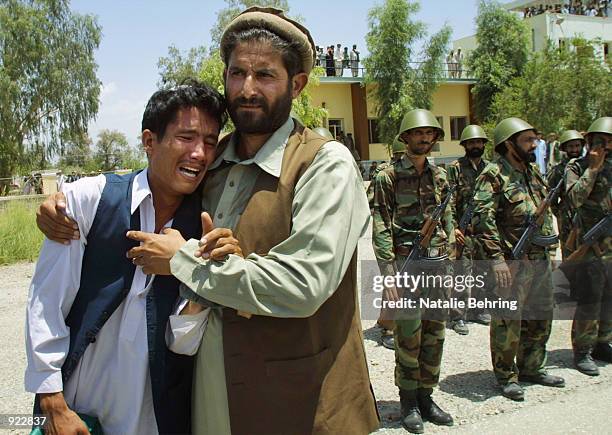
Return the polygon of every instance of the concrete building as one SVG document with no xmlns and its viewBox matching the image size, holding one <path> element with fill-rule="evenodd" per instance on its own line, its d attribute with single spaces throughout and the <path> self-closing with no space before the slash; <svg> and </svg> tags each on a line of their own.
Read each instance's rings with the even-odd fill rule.
<svg viewBox="0 0 612 435">
<path fill-rule="evenodd" d="M 541 5 L 545 7 L 552 7 L 549 11 L 524 18 L 530 30 L 532 51 L 539 51 L 545 48 L 549 39 L 556 46 L 563 45 L 567 40 L 579 37 L 593 42 L 597 56 L 603 61 L 609 57 L 612 40 L 612 3 L 608 5 L 607 16 L 589 16 L 566 13 L 560 13 L 560 7 L 569 4 L 569 0 L 517 0 L 504 5 L 505 9 L 524 16 L 526 9 L 534 8 L 539 9 Z M 453 49 L 461 47 L 463 51 L 467 53 L 477 47 L 476 35 L 459 39 L 453 42 Z"/>
<path fill-rule="evenodd" d="M 358 77 L 351 77 L 348 68 L 343 77 L 321 77 L 319 86 L 312 91 L 313 104 L 327 109 L 329 114 L 325 125 L 334 135 L 340 131 L 353 134 L 357 150 L 363 160 L 389 160 L 389 154 L 385 144 L 380 143 L 377 132 L 376 102 L 372 95 L 372 85 L 364 85 L 363 70 L 360 68 Z M 440 86 L 433 96 L 433 112 L 440 122 L 445 132 L 445 140 L 438 144 L 431 154 L 437 164 L 446 164 L 464 154 L 458 140 L 464 126 L 468 125 L 472 119 L 471 102 L 471 88 L 475 80 L 465 77 L 465 72 L 461 78 L 447 78 Z"/>
</svg>

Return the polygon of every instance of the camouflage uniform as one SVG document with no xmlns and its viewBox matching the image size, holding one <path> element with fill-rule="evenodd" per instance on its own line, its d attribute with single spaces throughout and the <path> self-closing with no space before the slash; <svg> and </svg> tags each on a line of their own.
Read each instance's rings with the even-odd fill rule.
<svg viewBox="0 0 612 435">
<path fill-rule="evenodd" d="M 612 343 L 612 284 L 611 279 L 612 237 L 606 237 L 598 243 L 603 254 L 601 258 L 597 257 L 593 250 L 589 250 L 585 258 L 586 263 L 577 268 L 577 279 L 581 284 L 577 291 L 577 306 L 572 329 L 572 344 L 575 352 L 584 352 L 590 350 L 598 343 Z M 572 207 L 576 209 L 579 236 L 583 235 L 608 213 L 612 212 L 612 162 L 608 158 L 599 172 L 595 172 L 588 168 L 588 159 L 584 157 L 570 161 L 566 174 L 567 197 Z"/>
<path fill-rule="evenodd" d="M 399 269 L 426 219 L 446 196 L 448 189 L 446 171 L 428 162 L 421 175 L 406 154 L 400 159 L 379 172 L 374 182 L 373 239 L 374 250 L 382 272 L 390 274 Z M 432 388 L 438 384 L 445 332 L 445 314 L 439 310 L 432 312 L 415 311 L 410 319 L 397 319 L 395 328 L 396 360 L 395 381 L 400 390 L 414 390 L 422 388 Z M 441 222 L 432 238 L 428 255 L 433 257 L 446 253 L 453 259 L 455 241 L 453 220 L 451 210 L 447 208 Z M 421 288 L 421 297 L 449 298 L 445 288 Z"/>
<path fill-rule="evenodd" d="M 532 245 L 528 253 L 528 261 L 522 262 L 517 272 L 513 276 L 512 293 L 519 303 L 517 312 L 496 311 L 491 322 L 490 335 L 491 357 L 496 378 L 501 385 L 518 381 L 518 371 L 525 375 L 535 375 L 545 373 L 546 345 L 551 331 L 553 303 L 552 282 L 548 249 Z M 494 164 L 488 165 L 476 181 L 475 210 L 473 221 L 474 234 L 478 234 L 478 250 L 475 254 L 477 259 L 499 261 L 511 258 L 511 251 L 525 229 L 526 216 L 535 213 L 537 207 L 546 195 L 546 187 L 536 165 L 530 164 L 524 173 L 514 168 L 503 156 Z M 541 232 L 543 236 L 553 234 L 552 214 L 547 210 Z"/>
<path fill-rule="evenodd" d="M 457 185 L 457 189 L 450 204 L 453 215 L 454 221 L 458 224 L 469 204 L 473 200 L 474 190 L 476 179 L 488 163 L 485 159 L 481 159 L 480 164 L 475 168 L 470 159 L 466 156 L 454 161 L 447 167 L 448 179 L 450 185 Z M 465 235 L 465 245 L 463 250 L 461 259 L 457 261 L 455 266 L 461 268 L 461 273 L 457 270 L 454 272 L 466 275 L 472 274 L 473 270 L 473 241 L 471 235 L 471 229 L 469 225 Z M 471 292 L 469 288 L 462 291 L 457 291 L 453 290 L 452 297 L 458 300 L 466 301 L 470 296 L 479 299 L 481 295 L 474 289 Z M 450 310 L 450 320 L 466 320 L 467 309 L 454 308 Z"/>
</svg>

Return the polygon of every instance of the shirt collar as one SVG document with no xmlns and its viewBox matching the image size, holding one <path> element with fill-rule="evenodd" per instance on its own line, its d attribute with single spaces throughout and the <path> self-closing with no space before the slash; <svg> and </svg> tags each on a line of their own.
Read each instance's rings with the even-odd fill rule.
<svg viewBox="0 0 612 435">
<path fill-rule="evenodd" d="M 152 198 L 152 193 L 149 186 L 148 179 L 148 171 L 146 168 L 135 176 L 132 186 L 132 196 L 130 213 L 133 214 L 135 211 L 146 198 Z"/>
<path fill-rule="evenodd" d="M 255 164 L 266 172 L 275 177 L 280 177 L 283 154 L 287 144 L 289 137 L 295 126 L 294 121 L 290 116 L 285 123 L 278 129 L 273 134 L 259 150 L 253 158 L 247 159 L 241 161 L 236 151 L 237 141 L 238 135 L 233 134 L 226 148 L 220 156 L 212 164 L 209 169 L 213 169 L 219 166 L 222 161 L 227 161 L 245 165 Z"/>
<path fill-rule="evenodd" d="M 416 172 L 416 168 L 413 163 L 408 156 L 404 153 L 401 158 L 401 160 L 402 164 L 405 169 L 412 169 Z M 432 169 L 432 165 L 429 159 L 430 158 L 426 158 L 426 162 L 424 168 L 424 172 L 425 172 Z"/>
</svg>

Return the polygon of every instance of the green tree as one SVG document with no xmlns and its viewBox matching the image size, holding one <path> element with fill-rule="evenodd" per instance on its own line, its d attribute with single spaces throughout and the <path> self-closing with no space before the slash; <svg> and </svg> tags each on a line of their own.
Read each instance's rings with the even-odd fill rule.
<svg viewBox="0 0 612 435">
<path fill-rule="evenodd" d="M 559 132 L 565 129 L 586 130 L 594 118 L 609 115 L 609 109 L 612 105 L 612 76 L 610 72 L 610 61 L 607 66 L 597 57 L 592 43 L 581 39 L 574 39 L 559 49 L 550 43 L 546 49 L 534 55 L 525 66 L 523 75 L 512 79 L 508 86 L 495 96 L 491 109 L 492 115 L 498 120 L 510 116 L 517 116 L 527 120 L 543 132 Z"/>
<path fill-rule="evenodd" d="M 63 151 L 58 162 L 59 167 L 66 173 L 68 168 L 74 169 L 78 168 L 83 169 L 90 167 L 93 159 L 92 146 L 92 139 L 87 135 L 85 134 L 80 137 L 66 143 L 64 145 Z"/>
<path fill-rule="evenodd" d="M 431 108 L 432 96 L 443 77 L 443 61 L 451 35 L 451 29 L 446 25 L 427 42 L 424 51 L 420 57 L 415 56 L 413 45 L 426 36 L 426 24 L 413 18 L 420 8 L 419 3 L 405 0 L 385 0 L 384 4 L 376 6 L 369 11 L 369 30 L 366 39 L 370 55 L 365 59 L 366 74 L 365 79 L 367 84 L 372 84 L 373 95 L 377 103 L 378 131 L 382 141 L 390 146 L 402 117 L 412 107 Z"/>
<path fill-rule="evenodd" d="M 104 129 L 98 135 L 98 140 L 96 144 L 96 152 L 94 158 L 99 168 L 103 171 L 109 171 L 122 166 L 122 160 L 124 155 L 129 148 L 128 141 L 124 134 L 116 130 L 108 130 Z"/>
<path fill-rule="evenodd" d="M 450 26 L 445 25 L 442 29 L 431 37 L 424 50 L 425 58 L 418 68 L 415 72 L 415 78 L 412 82 L 413 86 L 412 90 L 414 107 L 431 110 L 433 105 L 432 97 L 440 82 L 444 80 L 445 72 L 445 58 L 452 33 Z"/>
<path fill-rule="evenodd" d="M 63 142 L 86 132 L 88 123 L 97 113 L 100 82 L 96 76 L 97 66 L 94 59 L 94 50 L 98 48 L 102 30 L 93 16 L 76 14 L 70 11 L 68 0 L 0 0 L 0 177 L 10 176 L 29 151 L 34 150 L 41 158 L 43 167 Z"/>
<path fill-rule="evenodd" d="M 469 54 L 467 61 L 468 67 L 477 81 L 473 89 L 475 114 L 478 119 L 482 122 L 486 121 L 490 114 L 490 107 L 495 95 L 504 89 L 510 82 L 514 78 L 521 75 L 529 54 L 529 30 L 521 18 L 505 9 L 497 2 L 493 0 L 481 0 L 478 9 L 476 38 L 479 46 Z"/>
</svg>

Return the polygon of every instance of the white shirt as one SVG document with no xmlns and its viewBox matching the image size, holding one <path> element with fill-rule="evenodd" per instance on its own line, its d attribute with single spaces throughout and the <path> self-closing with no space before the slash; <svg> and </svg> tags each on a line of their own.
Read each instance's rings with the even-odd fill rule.
<svg viewBox="0 0 612 435">
<path fill-rule="evenodd" d="M 26 317 L 26 342 L 27 364 L 24 389 L 33 393 L 46 393 L 62 391 L 69 407 L 75 411 L 98 417 L 105 434 L 158 434 L 154 411 L 149 372 L 146 315 L 146 295 L 154 279 L 147 284 L 141 267 L 136 268 L 129 293 L 99 332 L 94 343 L 89 344 L 67 384 L 62 384 L 61 369 L 69 348 L 70 332 L 64 321 L 69 312 L 80 285 L 82 260 L 87 242 L 86 238 L 93 222 L 106 179 L 102 176 L 81 178 L 73 183 L 65 183 L 62 190 L 66 194 L 68 215 L 78 223 L 82 239 L 71 241 L 70 245 L 64 245 L 48 240 L 44 242 L 31 284 Z M 132 189 L 131 213 L 140 207 L 141 231 L 152 232 L 155 228 L 155 212 L 146 169 L 135 177 Z"/>
</svg>

